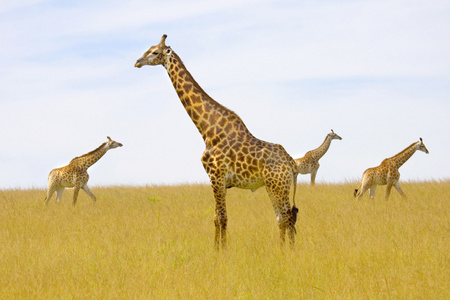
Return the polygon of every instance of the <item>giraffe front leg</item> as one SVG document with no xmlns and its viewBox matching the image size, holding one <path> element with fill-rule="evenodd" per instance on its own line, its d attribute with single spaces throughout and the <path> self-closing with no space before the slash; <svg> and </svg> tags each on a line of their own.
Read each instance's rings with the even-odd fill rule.
<svg viewBox="0 0 450 300">
<path fill-rule="evenodd" d="M 312 171 L 311 174 L 311 185 L 313 186 L 315 185 L 315 181 L 317 172 L 317 169 L 316 169 Z"/>
<path fill-rule="evenodd" d="M 226 231 L 227 223 L 226 200 L 225 202 L 226 194 L 226 190 L 223 184 L 219 186 L 212 186 L 213 188 L 215 200 L 215 214 L 214 218 L 215 228 L 215 240 L 214 244 L 216 249 L 219 250 L 220 244 L 222 244 L 222 248 L 226 250 L 227 244 L 227 238 Z"/>
<path fill-rule="evenodd" d="M 76 205 L 78 194 L 79 194 L 80 186 L 74 186 L 73 199 L 73 203 L 72 203 L 74 207 Z"/>
<path fill-rule="evenodd" d="M 402 190 L 399 185 L 399 182 L 397 181 L 394 186 L 395 186 L 396 189 L 403 198 L 406 199 L 406 195 L 405 194 Z"/>
<path fill-rule="evenodd" d="M 83 185 L 82 189 L 92 198 L 94 205 L 96 202 L 96 198 L 94 194 L 90 191 L 86 183 L 85 185 Z"/>
<path fill-rule="evenodd" d="M 389 180 L 387 184 L 386 191 L 385 200 L 387 201 L 389 198 L 390 194 L 393 184 L 394 183 L 390 181 Z"/>
</svg>

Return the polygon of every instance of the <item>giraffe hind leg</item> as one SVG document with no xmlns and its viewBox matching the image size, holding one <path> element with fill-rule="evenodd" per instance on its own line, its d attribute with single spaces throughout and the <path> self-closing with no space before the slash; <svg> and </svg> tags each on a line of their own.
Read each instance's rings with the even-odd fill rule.
<svg viewBox="0 0 450 300">
<path fill-rule="evenodd" d="M 369 189 L 369 191 L 370 199 L 374 199 L 375 194 L 377 185 L 373 184 Z"/>
<path fill-rule="evenodd" d="M 56 185 L 52 185 L 48 187 L 46 199 L 45 197 L 44 202 L 46 204 L 48 204 L 48 202 L 51 198 L 57 189 Z"/>
<path fill-rule="evenodd" d="M 295 223 L 297 218 L 298 208 L 294 206 L 291 209 L 289 198 L 289 187 L 284 189 L 278 188 L 280 187 L 266 185 L 266 189 L 272 201 L 273 206 L 277 215 L 278 224 L 280 232 L 280 244 L 282 248 L 285 243 L 285 237 L 287 232 L 290 242 L 291 247 L 293 248 L 295 244 L 295 232 L 296 234 Z"/>
<path fill-rule="evenodd" d="M 64 191 L 64 187 L 58 187 L 57 191 L 57 195 L 56 202 L 59 203 L 62 197 L 62 195 Z"/>
<path fill-rule="evenodd" d="M 360 189 L 356 191 L 355 189 L 355 194 L 356 200 L 359 200 L 369 188 L 369 185 L 367 184 L 362 184 Z"/>
</svg>

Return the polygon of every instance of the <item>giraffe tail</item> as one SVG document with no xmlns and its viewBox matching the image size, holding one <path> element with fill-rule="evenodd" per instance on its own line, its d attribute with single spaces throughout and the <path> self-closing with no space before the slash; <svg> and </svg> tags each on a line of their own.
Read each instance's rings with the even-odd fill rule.
<svg viewBox="0 0 450 300">
<path fill-rule="evenodd" d="M 356 196 L 357 198 L 358 192 L 360 190 L 361 186 L 361 183 L 358 187 L 358 188 L 355 189 L 353 194 L 355 198 Z"/>
<path fill-rule="evenodd" d="M 291 210 L 292 216 L 292 222 L 294 229 L 294 233 L 296 233 L 295 225 L 297 220 L 297 215 L 299 210 L 295 205 L 295 200 L 297 185 L 297 180 L 298 172 L 294 172 L 294 180 L 293 185 L 294 183 L 293 194 L 293 205 Z"/>
</svg>

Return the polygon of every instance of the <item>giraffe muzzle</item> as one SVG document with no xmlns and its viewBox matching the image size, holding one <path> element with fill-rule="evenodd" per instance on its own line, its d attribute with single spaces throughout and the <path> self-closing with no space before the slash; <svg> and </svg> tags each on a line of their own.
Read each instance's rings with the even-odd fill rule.
<svg viewBox="0 0 450 300">
<path fill-rule="evenodd" d="M 135 64 L 134 66 L 138 68 L 140 68 L 144 65 L 141 63 L 141 59 L 138 59 Z"/>
</svg>

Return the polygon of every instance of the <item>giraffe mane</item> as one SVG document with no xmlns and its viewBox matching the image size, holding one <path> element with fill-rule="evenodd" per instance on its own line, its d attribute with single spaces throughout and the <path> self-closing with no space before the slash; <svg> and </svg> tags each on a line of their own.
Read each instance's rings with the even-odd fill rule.
<svg viewBox="0 0 450 300">
<path fill-rule="evenodd" d="M 215 109 L 225 112 L 230 113 L 237 117 L 236 118 L 235 122 L 236 121 L 242 124 L 247 131 L 251 134 L 247 127 L 243 121 L 237 113 L 221 104 L 215 100 L 207 93 L 204 90 L 197 82 L 195 79 L 186 67 L 181 59 L 176 52 L 172 50 L 172 54 L 190 78 L 192 81 L 194 88 L 198 89 L 199 92 L 203 95 L 208 98 L 208 102 L 213 103 L 215 107 Z"/>
<path fill-rule="evenodd" d="M 77 157 L 73 158 L 70 162 L 71 163 L 78 159 L 91 155 L 95 152 L 99 150 L 101 148 L 106 144 L 106 142 L 104 143 L 95 149 L 87 153 Z"/>
<path fill-rule="evenodd" d="M 413 143 L 400 152 L 393 156 L 387 159 L 390 159 L 400 156 L 406 152 L 408 150 L 414 145 L 417 144 L 415 143 L 417 142 Z"/>
</svg>

